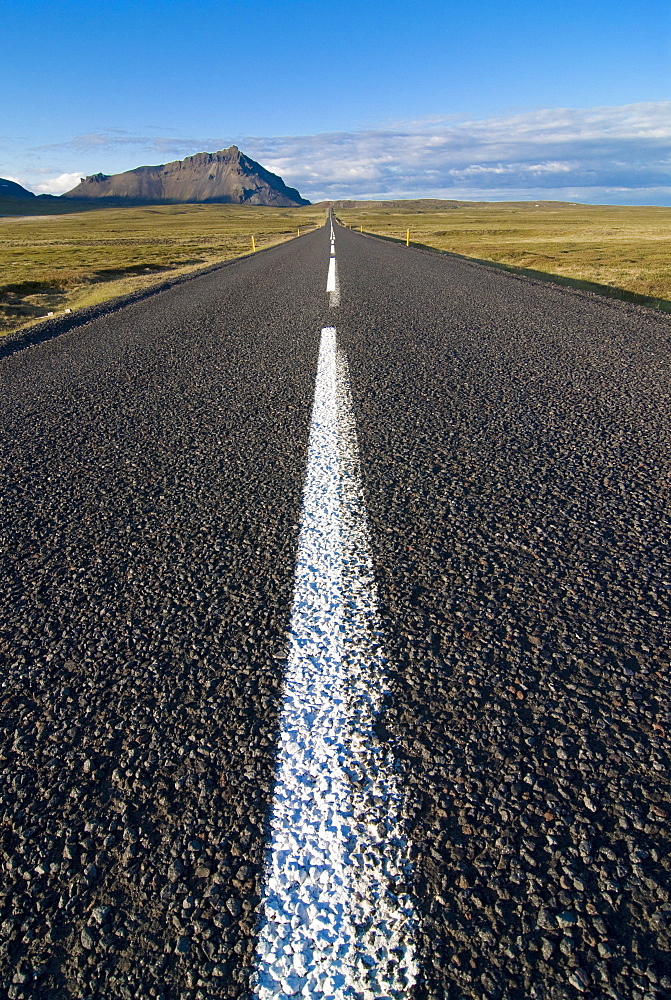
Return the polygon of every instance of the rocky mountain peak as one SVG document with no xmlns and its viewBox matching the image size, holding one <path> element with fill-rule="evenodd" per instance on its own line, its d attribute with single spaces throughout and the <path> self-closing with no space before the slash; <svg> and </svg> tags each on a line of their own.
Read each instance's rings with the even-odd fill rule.
<svg viewBox="0 0 671 1000">
<path fill-rule="evenodd" d="M 100 173 L 84 178 L 77 186 L 62 197 L 74 199 L 104 198 L 112 200 L 152 203 L 161 202 L 173 202 L 226 203 L 290 207 L 309 204 L 296 189 L 288 187 L 283 180 L 243 153 L 235 144 L 214 153 L 202 152 L 166 164 L 139 167 L 119 174 L 107 175 Z"/>
</svg>

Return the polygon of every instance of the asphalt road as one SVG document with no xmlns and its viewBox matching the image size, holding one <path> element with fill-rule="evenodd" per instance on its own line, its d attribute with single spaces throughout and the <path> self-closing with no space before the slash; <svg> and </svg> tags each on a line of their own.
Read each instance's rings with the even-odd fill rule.
<svg viewBox="0 0 671 1000">
<path fill-rule="evenodd" d="M 5 870 L 0 897 L 0 977 L 9 998 L 186 999 L 248 996 L 276 748 L 308 434 L 321 327 L 334 325 L 348 361 L 391 689 L 375 730 L 397 761 L 412 852 L 421 977 L 417 1000 L 657 999 L 671 995 L 671 797 L 669 793 L 669 486 L 671 318 L 439 255 L 398 246 L 336 229 L 340 306 L 331 308 L 325 290 L 329 248 L 326 229 L 170 289 L 0 361 L 2 525 L 1 693 L 4 731 L 0 809 Z"/>
</svg>

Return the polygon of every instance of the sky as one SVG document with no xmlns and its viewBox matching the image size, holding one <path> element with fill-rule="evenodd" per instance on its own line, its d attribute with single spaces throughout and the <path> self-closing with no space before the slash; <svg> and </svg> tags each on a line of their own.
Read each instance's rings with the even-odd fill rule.
<svg viewBox="0 0 671 1000">
<path fill-rule="evenodd" d="M 3 11 L 0 69 L 0 174 L 38 193 L 62 194 L 90 172 L 112 173 L 236 145 L 313 201 L 337 198 L 400 198 L 433 197 L 481 200 L 556 199 L 594 203 L 671 205 L 671 4 L 666 0 L 418 0 L 330 0 L 159 0 L 9 0 Z"/>
</svg>

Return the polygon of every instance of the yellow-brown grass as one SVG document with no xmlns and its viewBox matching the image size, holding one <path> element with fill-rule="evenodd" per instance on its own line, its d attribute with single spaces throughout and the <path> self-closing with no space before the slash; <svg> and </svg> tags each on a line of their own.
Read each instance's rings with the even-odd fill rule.
<svg viewBox="0 0 671 1000">
<path fill-rule="evenodd" d="M 156 205 L 76 211 L 72 214 L 0 219 L 0 335 L 30 325 L 52 312 L 56 315 L 149 287 L 170 276 L 194 272 L 212 264 L 249 253 L 254 235 L 257 250 L 296 237 L 298 227 L 304 230 L 324 223 L 324 206 L 282 209 L 230 205 Z"/>
<path fill-rule="evenodd" d="M 409 228 L 411 242 L 513 267 L 565 278 L 579 287 L 592 283 L 646 298 L 664 308 L 671 304 L 671 208 L 651 207 L 590 206 L 566 203 L 444 203 L 415 202 L 375 203 L 336 203 L 336 213 L 343 222 L 382 235 L 404 240 Z"/>
</svg>

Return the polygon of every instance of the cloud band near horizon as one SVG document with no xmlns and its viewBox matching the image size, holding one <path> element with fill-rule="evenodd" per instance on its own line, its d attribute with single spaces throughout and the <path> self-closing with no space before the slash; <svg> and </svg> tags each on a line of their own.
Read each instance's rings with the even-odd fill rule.
<svg viewBox="0 0 671 1000">
<path fill-rule="evenodd" d="M 140 157 L 154 156 L 150 163 L 180 158 L 205 149 L 213 151 L 236 142 L 243 151 L 283 178 L 312 201 L 344 199 L 449 198 L 472 200 L 552 199 L 633 204 L 671 204 L 671 102 L 652 102 L 616 107 L 541 110 L 481 120 L 446 118 L 394 123 L 384 128 L 298 136 L 229 138 L 186 138 L 133 135 L 116 129 L 79 136 L 64 143 L 32 150 L 42 158 L 59 159 L 52 169 L 60 177 L 45 177 L 48 167 L 41 168 L 31 184 L 26 170 L 22 184 L 55 194 L 69 189 L 82 173 L 98 170 L 109 173 L 138 166 Z M 73 162 L 86 166 L 86 170 L 72 171 Z"/>
</svg>

